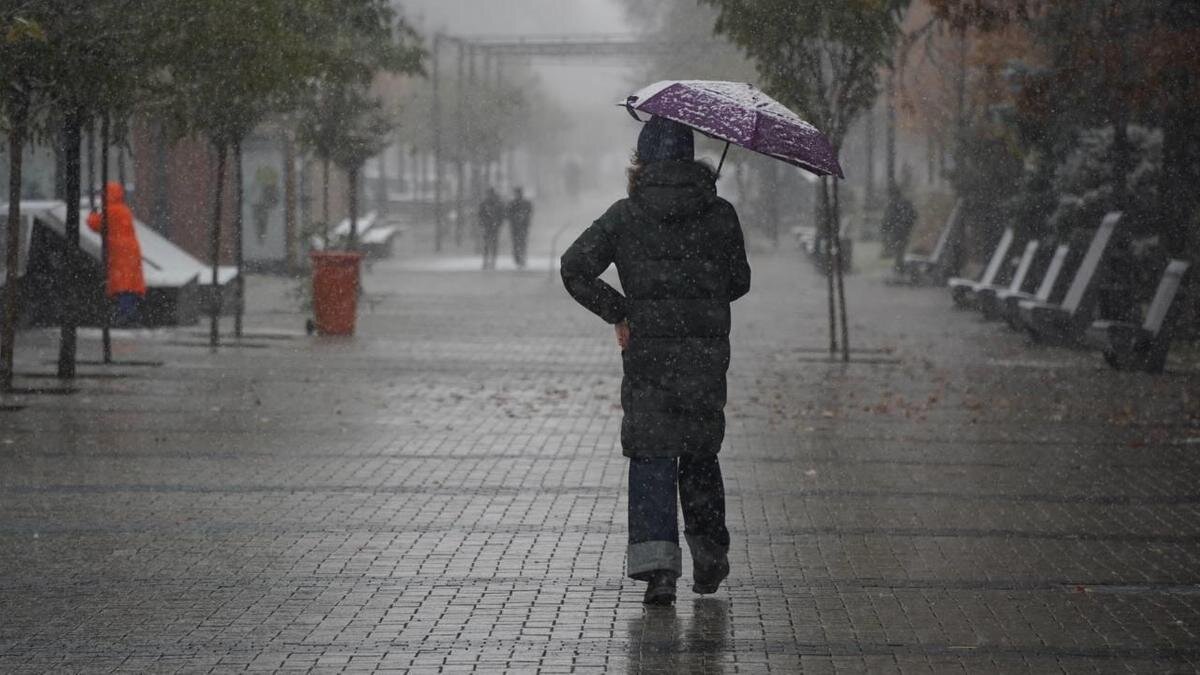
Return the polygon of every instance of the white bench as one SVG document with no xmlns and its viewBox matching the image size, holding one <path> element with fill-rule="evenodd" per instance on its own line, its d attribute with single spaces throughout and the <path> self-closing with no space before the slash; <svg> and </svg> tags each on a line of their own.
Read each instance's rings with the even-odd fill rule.
<svg viewBox="0 0 1200 675">
<path fill-rule="evenodd" d="M 904 253 L 900 270 L 909 283 L 920 284 L 941 284 L 950 275 L 948 249 L 957 242 L 963 219 L 963 203 L 961 199 L 955 203 L 952 211 L 942 229 L 932 252 L 928 255 Z"/>
<path fill-rule="evenodd" d="M 954 304 L 959 307 L 968 307 L 974 304 L 976 290 L 983 287 L 993 285 L 997 276 L 1008 257 L 1008 253 L 1014 239 L 1014 232 L 1011 227 L 1005 229 L 1001 238 L 991 256 L 988 264 L 979 280 L 973 280 L 957 277 L 949 279 L 948 283 Z"/>
<path fill-rule="evenodd" d="M 1026 245 L 1010 283 L 1006 286 L 993 284 L 980 286 L 974 290 L 975 303 L 981 310 L 985 319 L 992 320 L 1000 318 L 1000 314 L 997 294 L 1003 291 L 1020 294 L 1040 248 L 1040 243 L 1037 239 L 1029 241 Z"/>
<path fill-rule="evenodd" d="M 1034 340 L 1050 340 L 1062 342 L 1076 342 L 1091 321 L 1089 316 L 1095 301 L 1095 281 L 1099 270 L 1107 255 L 1113 235 L 1122 218 L 1121 212 L 1112 212 L 1106 215 L 1098 228 L 1061 304 L 1056 305 L 1045 301 L 1025 300 L 1019 303 L 1020 323 L 1027 329 Z"/>
<path fill-rule="evenodd" d="M 1117 369 L 1134 369 L 1157 373 L 1163 371 L 1173 334 L 1173 322 L 1168 319 L 1191 263 L 1183 260 L 1170 260 L 1167 266 L 1141 324 L 1107 320 L 1093 322 L 1083 337 L 1086 344 L 1100 350 L 1109 365 Z"/>
<path fill-rule="evenodd" d="M 1018 289 L 1010 289 L 997 292 L 997 308 L 1001 316 L 1013 329 L 1019 329 L 1019 302 L 1027 300 L 1036 300 L 1040 302 L 1049 302 L 1063 270 L 1070 252 L 1070 247 L 1066 244 L 1060 244 L 1056 249 L 1044 273 L 1036 291 L 1032 294 Z"/>
</svg>

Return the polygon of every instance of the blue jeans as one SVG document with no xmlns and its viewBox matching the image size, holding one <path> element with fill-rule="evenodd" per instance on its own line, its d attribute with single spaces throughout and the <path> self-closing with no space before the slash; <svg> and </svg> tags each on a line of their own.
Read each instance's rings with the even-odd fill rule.
<svg viewBox="0 0 1200 675">
<path fill-rule="evenodd" d="M 119 327 L 132 326 L 137 325 L 140 321 L 140 306 L 142 299 L 138 294 L 129 292 L 118 293 L 114 296 L 115 304 L 113 319 L 113 325 Z"/>
<path fill-rule="evenodd" d="M 677 495 L 682 504 L 686 536 L 693 559 L 707 559 L 726 556 L 730 539 L 725 523 L 725 501 L 722 475 L 716 455 L 694 456 L 685 455 L 678 458 L 631 459 L 629 470 L 629 547 L 627 557 L 627 573 L 633 579 L 646 580 L 653 571 L 667 571 L 678 577 L 682 570 L 677 517 Z"/>
</svg>

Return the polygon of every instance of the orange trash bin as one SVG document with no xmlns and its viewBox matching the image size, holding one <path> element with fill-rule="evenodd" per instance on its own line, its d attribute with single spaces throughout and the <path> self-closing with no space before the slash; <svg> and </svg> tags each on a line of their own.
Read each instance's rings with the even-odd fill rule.
<svg viewBox="0 0 1200 675">
<path fill-rule="evenodd" d="M 309 254 L 313 267 L 313 304 L 316 331 L 322 335 L 353 335 L 355 330 L 360 271 L 361 254 L 356 252 L 336 251 L 314 251 Z"/>
</svg>

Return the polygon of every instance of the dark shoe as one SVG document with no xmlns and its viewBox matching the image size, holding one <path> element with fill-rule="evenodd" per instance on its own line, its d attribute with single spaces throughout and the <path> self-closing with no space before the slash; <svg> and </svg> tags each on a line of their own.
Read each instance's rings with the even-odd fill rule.
<svg viewBox="0 0 1200 675">
<path fill-rule="evenodd" d="M 715 593 L 716 589 L 720 589 L 721 583 L 730 573 L 730 562 L 726 561 L 720 565 L 702 569 L 698 568 L 692 575 L 693 580 L 691 586 L 691 591 L 707 597 L 708 593 Z"/>
<path fill-rule="evenodd" d="M 709 566 L 694 566 L 693 579 L 694 577 L 693 592 L 699 594 L 711 594 L 717 591 L 721 583 L 729 575 L 729 564 L 727 558 Z"/>
<path fill-rule="evenodd" d="M 673 604 L 676 598 L 676 587 L 675 576 L 665 571 L 657 571 L 650 576 L 643 600 L 643 604 L 663 606 Z"/>
<path fill-rule="evenodd" d="M 711 539 L 704 537 L 688 535 L 688 541 L 693 563 L 693 592 L 700 594 L 708 594 L 715 593 L 723 580 L 727 578 L 730 570 L 727 547 L 715 545 Z"/>
</svg>

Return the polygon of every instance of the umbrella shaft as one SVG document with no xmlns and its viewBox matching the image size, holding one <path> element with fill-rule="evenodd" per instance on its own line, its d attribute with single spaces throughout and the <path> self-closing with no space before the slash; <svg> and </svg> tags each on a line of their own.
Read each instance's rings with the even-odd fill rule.
<svg viewBox="0 0 1200 675">
<path fill-rule="evenodd" d="M 719 164 L 717 168 L 717 177 L 719 178 L 724 163 L 730 147 L 730 143 L 727 142 L 723 151 Z"/>
</svg>

